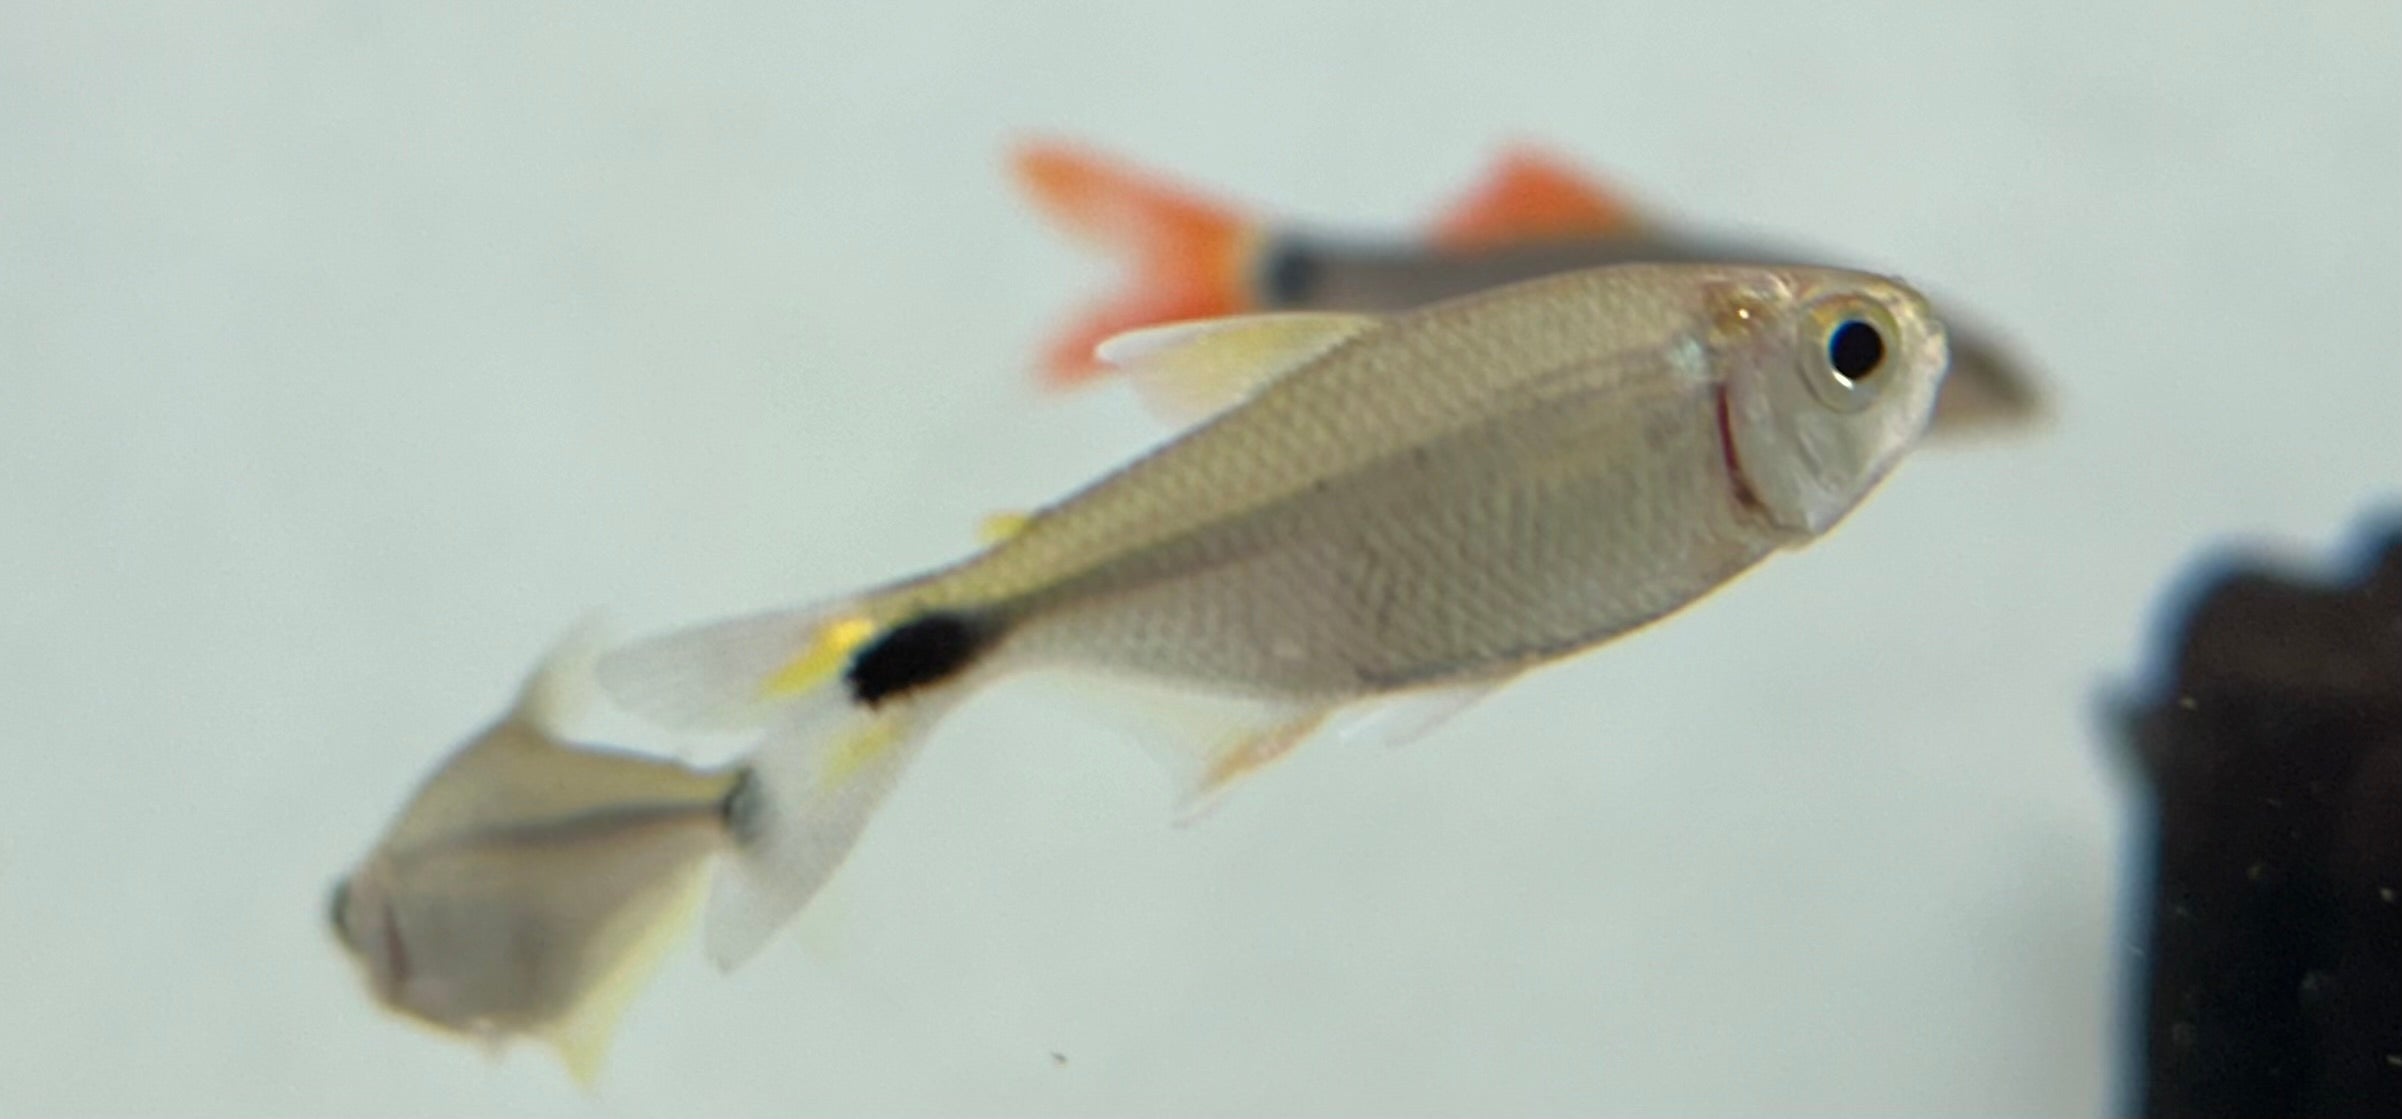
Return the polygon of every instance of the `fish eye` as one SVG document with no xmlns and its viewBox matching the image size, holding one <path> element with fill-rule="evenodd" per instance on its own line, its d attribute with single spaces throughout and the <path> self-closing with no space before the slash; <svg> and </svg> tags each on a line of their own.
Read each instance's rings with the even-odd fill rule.
<svg viewBox="0 0 2402 1119">
<path fill-rule="evenodd" d="M 1883 363 L 1886 348 L 1884 338 L 1873 324 L 1859 319 L 1845 319 L 1830 332 L 1826 345 L 1827 360 L 1834 373 L 1855 384 L 1875 375 Z"/>
<path fill-rule="evenodd" d="M 1881 395 L 1884 384 L 1896 376 L 1888 371 L 1901 338 L 1891 311 L 1880 301 L 1862 293 L 1842 292 L 1818 300 L 1807 308 L 1798 342 L 1802 345 L 1801 373 L 1812 394 L 1826 406 L 1842 412 L 1856 412 L 1867 408 Z"/>
</svg>

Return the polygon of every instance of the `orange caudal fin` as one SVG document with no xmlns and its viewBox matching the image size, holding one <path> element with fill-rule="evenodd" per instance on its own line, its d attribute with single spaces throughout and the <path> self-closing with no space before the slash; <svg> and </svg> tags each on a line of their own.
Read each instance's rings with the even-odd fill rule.
<svg viewBox="0 0 2402 1119">
<path fill-rule="evenodd" d="M 1641 227 L 1633 207 L 1617 194 L 1564 161 L 1523 145 L 1504 151 L 1484 178 L 1440 216 L 1432 232 L 1434 242 L 1448 248 L 1469 248 L 1536 240 L 1629 234 Z"/>
<path fill-rule="evenodd" d="M 1013 154 L 1013 168 L 1023 188 L 1060 227 L 1125 259 L 1133 275 L 1117 296 L 1097 303 L 1055 337 L 1044 354 L 1044 381 L 1054 388 L 1079 384 L 1102 369 L 1093 352 L 1099 341 L 1124 331 L 1160 323 L 1235 314 L 1248 308 L 1244 280 L 1255 232 L 1251 222 L 1230 206 L 1211 201 L 1132 167 L 1064 143 L 1038 141 L 1021 144 Z"/>
</svg>

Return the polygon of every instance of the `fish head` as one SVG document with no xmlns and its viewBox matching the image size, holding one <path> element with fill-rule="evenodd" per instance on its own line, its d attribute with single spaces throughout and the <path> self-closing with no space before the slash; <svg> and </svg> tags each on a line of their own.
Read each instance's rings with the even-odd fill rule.
<svg viewBox="0 0 2402 1119">
<path fill-rule="evenodd" d="M 1730 460 L 1747 495 L 1781 528 L 1808 539 L 1829 530 L 1863 500 L 1917 442 L 1929 423 L 1949 361 L 1946 329 L 1921 294 L 1897 280 L 1856 272 L 1800 268 L 1775 270 L 1776 282 L 1731 285 L 1714 296 L 1715 349 L 1725 373 L 1723 418 Z"/>
<path fill-rule="evenodd" d="M 408 858 L 381 852 L 333 888 L 328 908 L 334 934 L 359 969 L 375 1000 L 385 1008 L 436 1032 L 494 1037 L 512 1032 L 555 1011 L 558 973 L 571 970 L 575 960 L 547 959 L 527 946 L 539 944 L 542 930 L 511 922 L 512 910 L 476 893 L 445 888 L 443 874 L 456 869 L 449 865 L 429 868 Z M 495 887 L 504 890 L 521 883 L 502 881 Z"/>
<path fill-rule="evenodd" d="M 374 860 L 337 882 L 330 892 L 328 917 L 336 939 L 361 970 L 377 998 L 388 1005 L 399 1005 L 411 975 L 411 958 L 401 939 L 391 886 L 392 875 L 387 864 Z"/>
</svg>

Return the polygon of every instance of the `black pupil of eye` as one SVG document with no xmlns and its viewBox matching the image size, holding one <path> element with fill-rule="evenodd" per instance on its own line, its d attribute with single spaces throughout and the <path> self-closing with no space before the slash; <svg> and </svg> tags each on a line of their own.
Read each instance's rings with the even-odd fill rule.
<svg viewBox="0 0 2402 1119">
<path fill-rule="evenodd" d="M 1858 381 L 1871 375 L 1880 367 L 1884 354 L 1884 341 L 1874 326 L 1858 320 L 1850 320 L 1842 323 L 1828 336 L 1827 351 L 1829 362 L 1836 372 L 1849 380 Z"/>
</svg>

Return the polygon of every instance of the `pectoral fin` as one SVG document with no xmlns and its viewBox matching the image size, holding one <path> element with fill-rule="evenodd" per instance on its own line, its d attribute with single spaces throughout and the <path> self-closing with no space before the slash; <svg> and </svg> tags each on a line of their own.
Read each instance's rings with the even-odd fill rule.
<svg viewBox="0 0 2402 1119">
<path fill-rule="evenodd" d="M 1349 742 L 1362 742 L 1384 747 L 1398 747 L 1426 736 L 1515 677 L 1510 674 L 1461 683 L 1414 689 L 1363 700 L 1334 712 L 1326 721 L 1327 736 Z"/>
</svg>

